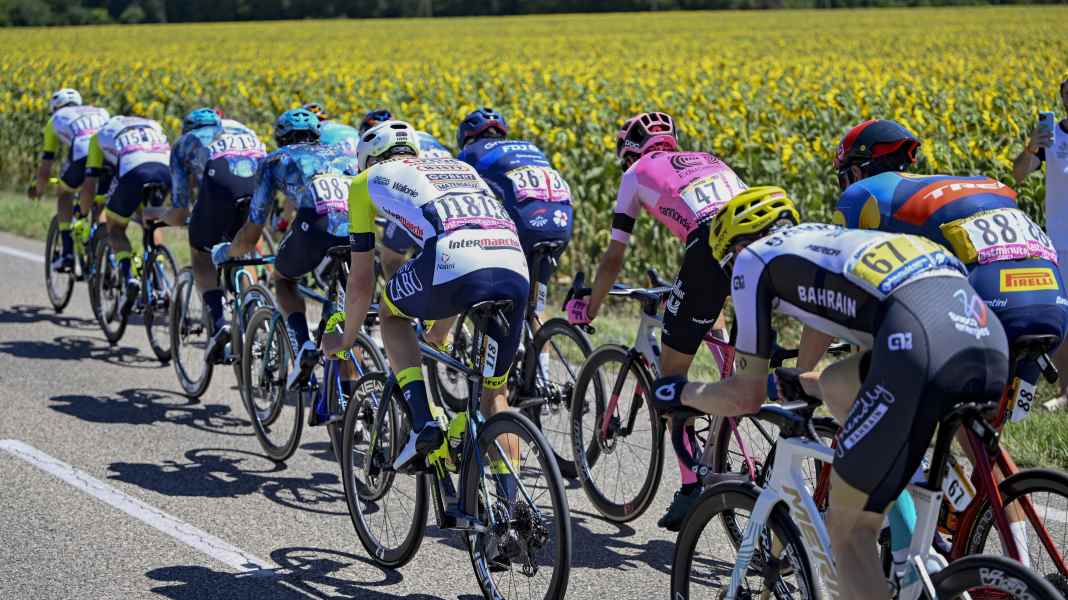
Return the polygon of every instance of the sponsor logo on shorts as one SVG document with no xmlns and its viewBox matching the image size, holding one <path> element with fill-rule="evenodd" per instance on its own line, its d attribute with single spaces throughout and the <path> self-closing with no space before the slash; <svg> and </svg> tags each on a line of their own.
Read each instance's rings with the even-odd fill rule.
<svg viewBox="0 0 1068 600">
<path fill-rule="evenodd" d="M 424 286 L 414 269 L 410 267 L 407 269 L 403 269 L 398 272 L 395 277 L 391 278 L 388 284 L 390 298 L 395 301 L 407 298 L 419 292 L 423 291 Z"/>
<path fill-rule="evenodd" d="M 521 250 L 521 244 L 516 238 L 512 237 L 506 238 L 483 238 L 456 240 L 449 240 L 449 249 L 479 248 L 485 250 L 497 250 L 502 249 Z"/>
<path fill-rule="evenodd" d="M 986 300 L 986 304 L 993 309 L 999 309 L 1007 307 L 1008 302 L 1007 298 L 991 298 L 993 299 Z"/>
<path fill-rule="evenodd" d="M 451 270 L 456 268 L 456 264 L 454 263 L 450 254 L 443 252 L 438 259 L 440 259 L 436 267 L 439 270 Z"/>
<path fill-rule="evenodd" d="M 912 332 L 897 332 L 889 335 L 888 338 L 888 347 L 890 351 L 912 350 Z"/>
<path fill-rule="evenodd" d="M 848 317 L 855 317 L 857 309 L 857 300 L 839 291 L 825 288 L 798 286 L 797 291 L 799 300 L 804 303 L 810 304 L 831 310 Z"/>
<path fill-rule="evenodd" d="M 1000 272 L 1000 292 L 1016 292 L 1050 290 L 1058 290 L 1059 286 L 1051 268 L 1042 267 L 1040 268 L 1025 268 L 1005 269 Z"/>
<path fill-rule="evenodd" d="M 947 314 L 958 331 L 967 335 L 973 336 L 978 340 L 991 334 L 988 325 L 989 320 L 988 309 L 984 301 L 978 295 L 959 288 L 954 294 L 954 298 L 962 303 L 963 315 L 950 310 Z"/>
<path fill-rule="evenodd" d="M 732 279 L 732 290 L 741 290 L 745 288 L 745 277 L 742 275 L 735 275 Z"/>
<path fill-rule="evenodd" d="M 561 228 L 566 227 L 568 223 L 568 217 L 567 213 L 561 210 L 556 210 L 553 216 L 553 220 L 554 224 Z"/>
<path fill-rule="evenodd" d="M 840 434 L 840 444 L 837 452 L 840 457 L 844 450 L 852 449 L 869 434 L 888 411 L 890 406 L 896 401 L 895 396 L 885 387 L 881 384 L 877 384 L 862 390 L 850 411 L 845 424 Z"/>
<path fill-rule="evenodd" d="M 1055 302 L 1059 305 L 1068 305 L 1068 299 L 1064 298 L 1065 297 L 1058 296 Z"/>
<path fill-rule="evenodd" d="M 548 219 L 542 215 L 537 215 L 529 220 L 528 223 L 531 227 L 538 228 L 542 228 L 548 223 Z"/>
</svg>

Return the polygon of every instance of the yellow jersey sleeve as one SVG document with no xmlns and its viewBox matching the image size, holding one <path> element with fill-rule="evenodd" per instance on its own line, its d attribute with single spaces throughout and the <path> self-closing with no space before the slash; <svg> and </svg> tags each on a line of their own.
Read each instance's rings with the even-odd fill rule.
<svg viewBox="0 0 1068 600">
<path fill-rule="evenodd" d="M 86 166 L 87 169 L 101 169 L 104 165 L 104 154 L 98 140 L 98 135 L 94 134 L 91 138 L 88 151 Z"/>
<path fill-rule="evenodd" d="M 42 156 L 47 159 L 52 159 L 61 150 L 62 142 L 54 128 L 54 117 L 50 117 L 44 128 L 43 133 Z"/>
<path fill-rule="evenodd" d="M 373 250 L 375 241 L 374 233 L 376 209 L 370 194 L 368 182 L 368 170 L 354 177 L 350 185 L 348 200 L 349 208 L 349 231 L 350 247 L 353 252 L 364 252 Z"/>
</svg>

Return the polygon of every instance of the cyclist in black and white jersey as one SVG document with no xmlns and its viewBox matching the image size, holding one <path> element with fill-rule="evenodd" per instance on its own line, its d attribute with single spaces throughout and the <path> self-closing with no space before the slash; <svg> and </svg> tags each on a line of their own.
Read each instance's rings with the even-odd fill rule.
<svg viewBox="0 0 1068 600">
<path fill-rule="evenodd" d="M 774 343 L 772 315 L 777 312 L 795 317 L 809 328 L 847 340 L 865 350 L 817 372 L 803 374 L 805 393 L 822 399 L 842 425 L 832 478 L 828 526 L 840 573 L 842 598 L 889 598 L 889 592 L 873 590 L 870 582 L 884 578 L 875 543 L 886 513 L 919 466 L 941 416 L 962 402 L 997 401 L 1008 378 L 1008 348 L 1002 325 L 968 283 L 965 268 L 947 249 L 923 237 L 818 224 L 791 225 L 799 220 L 796 210 L 781 188 L 753 188 L 732 199 L 712 222 L 713 254 L 730 276 L 737 328 L 735 376 L 716 383 L 691 383 L 680 377 L 659 379 L 654 395 L 660 408 L 669 410 L 681 404 L 717 416 L 735 416 L 757 412 L 765 398 L 767 374 Z"/>
</svg>

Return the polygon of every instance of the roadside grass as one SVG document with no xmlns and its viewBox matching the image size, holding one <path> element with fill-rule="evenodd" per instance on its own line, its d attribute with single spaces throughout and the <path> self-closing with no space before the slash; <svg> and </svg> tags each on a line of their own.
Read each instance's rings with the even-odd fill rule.
<svg viewBox="0 0 1068 600">
<path fill-rule="evenodd" d="M 1019 466 L 1054 466 L 1068 469 L 1068 412 L 1048 412 L 1040 410 L 1023 422 L 1007 425 L 1003 439 Z M 36 202 L 26 199 L 24 195 L 0 190 L 0 230 L 33 239 L 44 240 L 55 208 L 54 198 L 47 198 Z M 639 311 L 635 303 L 611 299 L 604 314 L 595 321 L 595 333 L 591 336 L 594 348 L 609 342 L 628 346 L 633 343 L 637 328 Z M 718 379 L 718 371 L 709 352 L 703 347 L 698 352 L 690 375 L 691 379 L 708 381 Z M 184 230 L 169 228 L 164 230 L 166 240 L 180 266 L 189 264 L 189 251 Z M 780 344 L 789 347 L 796 347 L 800 336 L 800 328 L 795 321 L 788 319 L 777 319 Z M 566 286 L 559 284 L 549 303 L 551 317 L 563 315 L 560 307 Z M 1055 387 L 1042 380 L 1038 392 L 1039 404 L 1053 398 L 1056 392 Z M 140 247 L 140 236 L 134 224 L 128 233 L 136 249 Z"/>
</svg>

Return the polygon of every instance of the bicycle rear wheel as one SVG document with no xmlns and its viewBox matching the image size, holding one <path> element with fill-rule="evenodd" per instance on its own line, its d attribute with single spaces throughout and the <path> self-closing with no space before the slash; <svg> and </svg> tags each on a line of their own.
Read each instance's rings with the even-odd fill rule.
<svg viewBox="0 0 1068 600">
<path fill-rule="evenodd" d="M 557 599 L 565 597 L 570 572 L 571 538 L 569 510 L 561 476 L 548 444 L 533 422 L 519 412 L 503 411 L 491 417 L 478 432 L 477 454 L 465 453 L 463 476 L 466 508 L 479 508 L 478 520 L 487 528 L 484 533 L 467 533 L 467 542 L 472 565 L 485 598 Z"/>
<path fill-rule="evenodd" d="M 174 284 L 177 278 L 177 270 L 174 258 L 167 246 L 159 245 L 150 252 L 142 273 L 142 295 L 145 301 L 144 322 L 149 343 L 158 360 L 165 364 L 172 358 L 170 307 Z"/>
<path fill-rule="evenodd" d="M 128 314 L 121 310 L 121 298 L 126 283 L 122 278 L 114 252 L 109 242 L 102 239 L 95 253 L 95 265 L 93 274 L 90 280 L 90 297 L 94 313 L 108 342 L 114 346 L 122 338 L 128 323 Z"/>
<path fill-rule="evenodd" d="M 592 350 L 588 339 L 580 330 L 563 319 L 555 318 L 544 323 L 538 330 L 533 339 L 532 357 L 527 357 L 526 363 L 533 366 L 531 374 L 524 374 L 523 389 L 532 395 L 538 397 L 539 403 L 524 410 L 542 432 L 553 451 L 562 475 L 574 479 L 577 475 L 571 441 L 570 412 L 571 402 L 579 372 Z"/>
<path fill-rule="evenodd" d="M 1064 600 L 1052 585 L 1019 563 L 1004 557 L 988 555 L 972 555 L 952 562 L 944 569 L 931 575 L 935 590 L 940 600 L 1003 600 L 1007 599 L 1024 600 Z"/>
<path fill-rule="evenodd" d="M 62 273 L 52 270 L 52 264 L 62 253 L 62 245 L 59 227 L 58 216 L 54 216 L 49 226 L 46 241 L 44 268 L 46 288 L 50 302 L 57 314 L 61 313 L 69 303 L 73 293 L 76 277 L 73 268 L 70 273 Z"/>
<path fill-rule="evenodd" d="M 723 513 L 728 512 L 741 521 L 742 531 L 746 528 L 761 490 L 750 483 L 724 482 L 713 486 L 703 494 L 698 504 L 691 510 L 677 538 L 672 569 L 671 599 L 680 600 L 695 598 L 722 598 L 731 581 L 733 569 L 738 562 L 737 544 L 726 543 L 721 526 Z M 782 503 L 771 511 L 762 531 L 757 535 L 749 565 L 740 583 L 739 598 L 817 599 L 817 585 L 799 531 Z"/>
<path fill-rule="evenodd" d="M 369 373 L 358 380 L 354 397 L 346 408 L 342 439 L 341 465 L 346 500 L 351 520 L 358 537 L 373 561 L 382 566 L 396 568 L 404 565 L 413 558 L 423 539 L 428 513 L 428 476 L 422 473 L 402 474 L 392 470 L 392 464 L 407 440 L 410 427 L 403 398 L 395 381 L 388 381 L 384 372 Z"/>
<path fill-rule="evenodd" d="M 205 360 L 206 347 L 210 339 L 210 316 L 195 285 L 192 269 L 187 267 L 180 272 L 177 278 L 170 307 L 170 335 L 174 366 L 177 377 L 186 395 L 191 398 L 199 398 L 209 386 L 213 373 L 213 365 Z"/>
<path fill-rule="evenodd" d="M 286 386 L 287 377 L 295 357 L 284 321 L 279 312 L 270 307 L 262 307 L 253 314 L 246 333 L 242 359 L 242 383 L 244 392 L 242 397 L 260 445 L 270 458 L 280 462 L 287 460 L 295 451 L 299 443 L 303 424 L 304 393 L 300 391 L 287 391 Z"/>
<path fill-rule="evenodd" d="M 627 522 L 643 514 L 653 500 L 662 474 L 664 424 L 650 403 L 651 378 L 636 360 L 632 360 L 626 349 L 617 345 L 607 345 L 594 350 L 579 373 L 571 408 L 573 455 L 582 487 L 593 505 L 607 519 L 618 522 Z M 615 410 L 605 416 L 612 398 L 618 399 Z"/>
<path fill-rule="evenodd" d="M 274 299 L 269 289 L 259 284 L 253 284 L 241 291 L 237 304 L 240 310 L 235 310 L 231 316 L 231 355 L 233 359 L 233 369 L 240 389 L 244 392 L 243 382 L 243 370 L 241 366 L 242 361 L 244 336 L 247 325 L 255 311 L 261 307 L 268 307 L 275 308 Z"/>
</svg>

